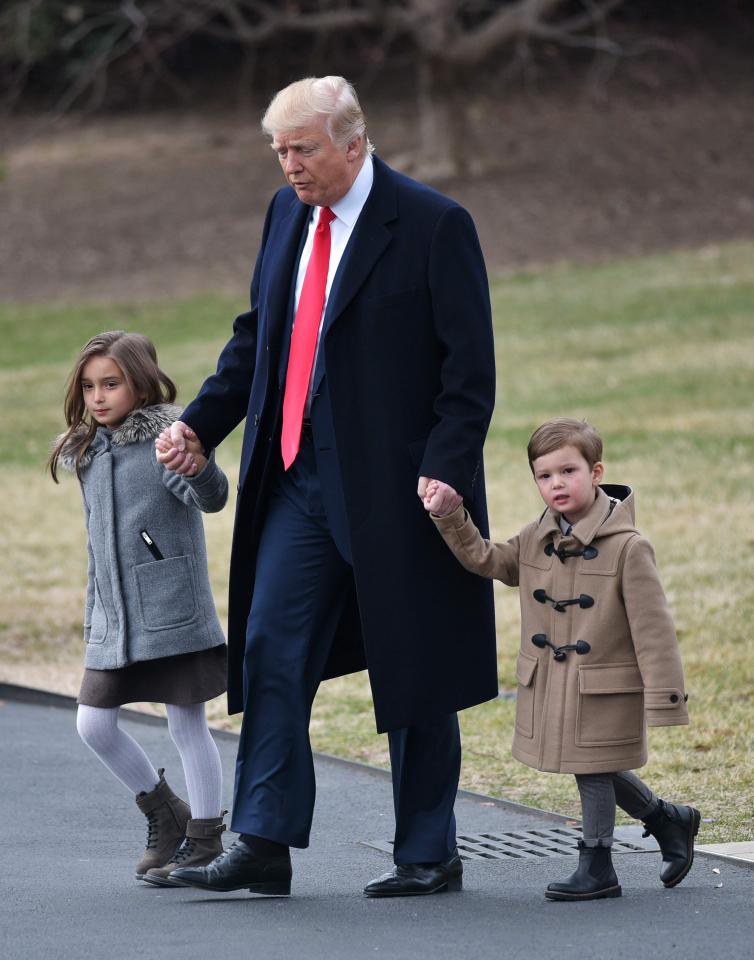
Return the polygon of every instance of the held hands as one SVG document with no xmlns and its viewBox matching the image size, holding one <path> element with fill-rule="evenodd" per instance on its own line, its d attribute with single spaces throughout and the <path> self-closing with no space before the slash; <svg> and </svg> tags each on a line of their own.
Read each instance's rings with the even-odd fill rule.
<svg viewBox="0 0 754 960">
<path fill-rule="evenodd" d="M 206 467 L 207 460 L 203 448 L 194 431 L 186 424 L 181 421 L 176 421 L 169 427 L 164 429 L 156 439 L 155 444 L 157 460 L 170 470 L 184 476 L 195 477 Z"/>
<path fill-rule="evenodd" d="M 464 500 L 451 486 L 441 481 L 420 476 L 417 492 L 426 510 L 437 516 L 446 516 L 453 512 Z"/>
</svg>

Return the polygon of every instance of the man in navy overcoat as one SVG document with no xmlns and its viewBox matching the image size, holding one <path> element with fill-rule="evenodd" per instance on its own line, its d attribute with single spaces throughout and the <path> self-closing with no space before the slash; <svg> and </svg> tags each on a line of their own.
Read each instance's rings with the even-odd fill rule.
<svg viewBox="0 0 754 960">
<path fill-rule="evenodd" d="M 229 613 L 229 711 L 244 712 L 236 775 L 232 828 L 241 835 L 228 852 L 205 867 L 173 871 L 179 881 L 215 891 L 247 888 L 264 894 L 290 891 L 290 846 L 307 847 L 316 790 L 308 730 L 312 702 L 321 679 L 368 668 L 378 730 L 389 734 L 396 823 L 393 870 L 366 886 L 367 896 L 394 896 L 461 888 L 462 867 L 456 849 L 453 807 L 460 770 L 460 739 L 456 712 L 498 695 L 492 585 L 458 565 L 425 515 L 422 499 L 429 480 L 437 480 L 446 503 L 464 503 L 476 524 L 487 532 L 482 449 L 494 404 L 495 370 L 488 286 L 484 262 L 471 216 L 457 203 L 391 169 L 373 154 L 355 92 L 341 77 L 327 77 L 294 83 L 274 97 L 263 122 L 289 184 L 271 199 L 252 281 L 250 310 L 238 317 L 214 373 L 157 448 L 160 459 L 177 472 L 194 472 L 191 442 L 212 450 L 246 417 L 232 552 Z M 295 460 L 286 470 L 281 453 L 281 424 L 292 331 L 322 208 L 333 210 L 327 288 Z"/>
</svg>

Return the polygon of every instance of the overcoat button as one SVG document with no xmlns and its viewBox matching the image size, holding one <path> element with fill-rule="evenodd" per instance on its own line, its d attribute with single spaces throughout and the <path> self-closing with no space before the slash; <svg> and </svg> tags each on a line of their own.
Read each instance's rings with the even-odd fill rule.
<svg viewBox="0 0 754 960">
<path fill-rule="evenodd" d="M 259 422 L 259 416 L 258 414 L 254 414 L 254 416 L 253 420 L 254 426 L 257 426 Z"/>
<path fill-rule="evenodd" d="M 673 703 L 677 703 L 679 699 L 678 695 L 676 694 L 671 694 L 669 700 Z"/>
</svg>

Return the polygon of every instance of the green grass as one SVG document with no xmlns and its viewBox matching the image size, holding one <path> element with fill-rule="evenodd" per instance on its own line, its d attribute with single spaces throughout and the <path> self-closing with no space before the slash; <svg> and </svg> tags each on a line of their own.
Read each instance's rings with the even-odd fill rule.
<svg viewBox="0 0 754 960">
<path fill-rule="evenodd" d="M 487 480 L 493 533 L 501 538 L 515 532 L 541 509 L 525 458 L 526 439 L 540 422 L 553 415 L 585 416 L 601 430 L 606 442 L 607 481 L 630 483 L 636 490 L 639 528 L 653 541 L 678 628 L 690 694 L 691 726 L 650 730 L 650 762 L 642 774 L 660 795 L 696 803 L 705 818 L 703 841 L 754 839 L 754 762 L 754 665 L 750 654 L 754 611 L 754 540 L 750 503 L 754 483 L 753 374 L 754 346 L 754 244 L 738 245 L 581 267 L 567 265 L 509 276 L 493 282 L 499 398 L 486 449 Z M 78 494 L 74 482 L 54 487 L 42 472 L 51 437 L 59 430 L 63 383 L 79 346 L 97 331 L 120 328 L 140 330 L 155 339 L 163 365 L 189 399 L 210 369 L 242 303 L 210 295 L 183 302 L 142 306 L 63 307 L 45 306 L 0 307 L 0 402 L 2 406 L 0 516 L 7 546 L 0 556 L 0 653 L 5 677 L 75 692 L 80 668 L 80 616 L 85 568 Z M 465 751 L 463 786 L 578 816 L 578 799 L 571 777 L 536 773 L 510 758 L 514 703 L 502 699 L 466 712 L 462 717 Z M 365 674 L 324 683 L 315 705 L 311 734 L 317 749 L 387 766 L 386 738 L 376 736 Z M 518 633 L 518 594 L 497 584 L 500 686 L 512 688 Z M 212 580 L 220 611 L 224 616 L 231 510 L 207 519 Z M 240 445 L 237 431 L 220 450 L 220 461 L 234 478 Z M 221 702 L 211 712 L 221 723 Z"/>
</svg>

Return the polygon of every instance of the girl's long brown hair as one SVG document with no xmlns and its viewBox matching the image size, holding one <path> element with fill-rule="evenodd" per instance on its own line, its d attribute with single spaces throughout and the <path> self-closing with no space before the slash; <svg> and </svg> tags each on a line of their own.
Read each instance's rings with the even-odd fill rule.
<svg viewBox="0 0 754 960">
<path fill-rule="evenodd" d="M 47 465 L 54 481 L 58 483 L 57 470 L 59 459 L 64 447 L 70 442 L 70 450 L 75 456 L 76 471 L 79 476 L 79 464 L 96 434 L 97 424 L 86 412 L 81 381 L 84 367 L 93 357 L 102 356 L 110 358 L 118 365 L 137 400 L 135 408 L 167 402 L 172 403 L 176 397 L 176 388 L 173 382 L 158 366 L 156 350 L 152 342 L 145 335 L 120 331 L 111 331 L 99 334 L 91 339 L 82 349 L 67 383 L 64 398 L 64 414 L 68 429 L 56 442 Z"/>
</svg>

